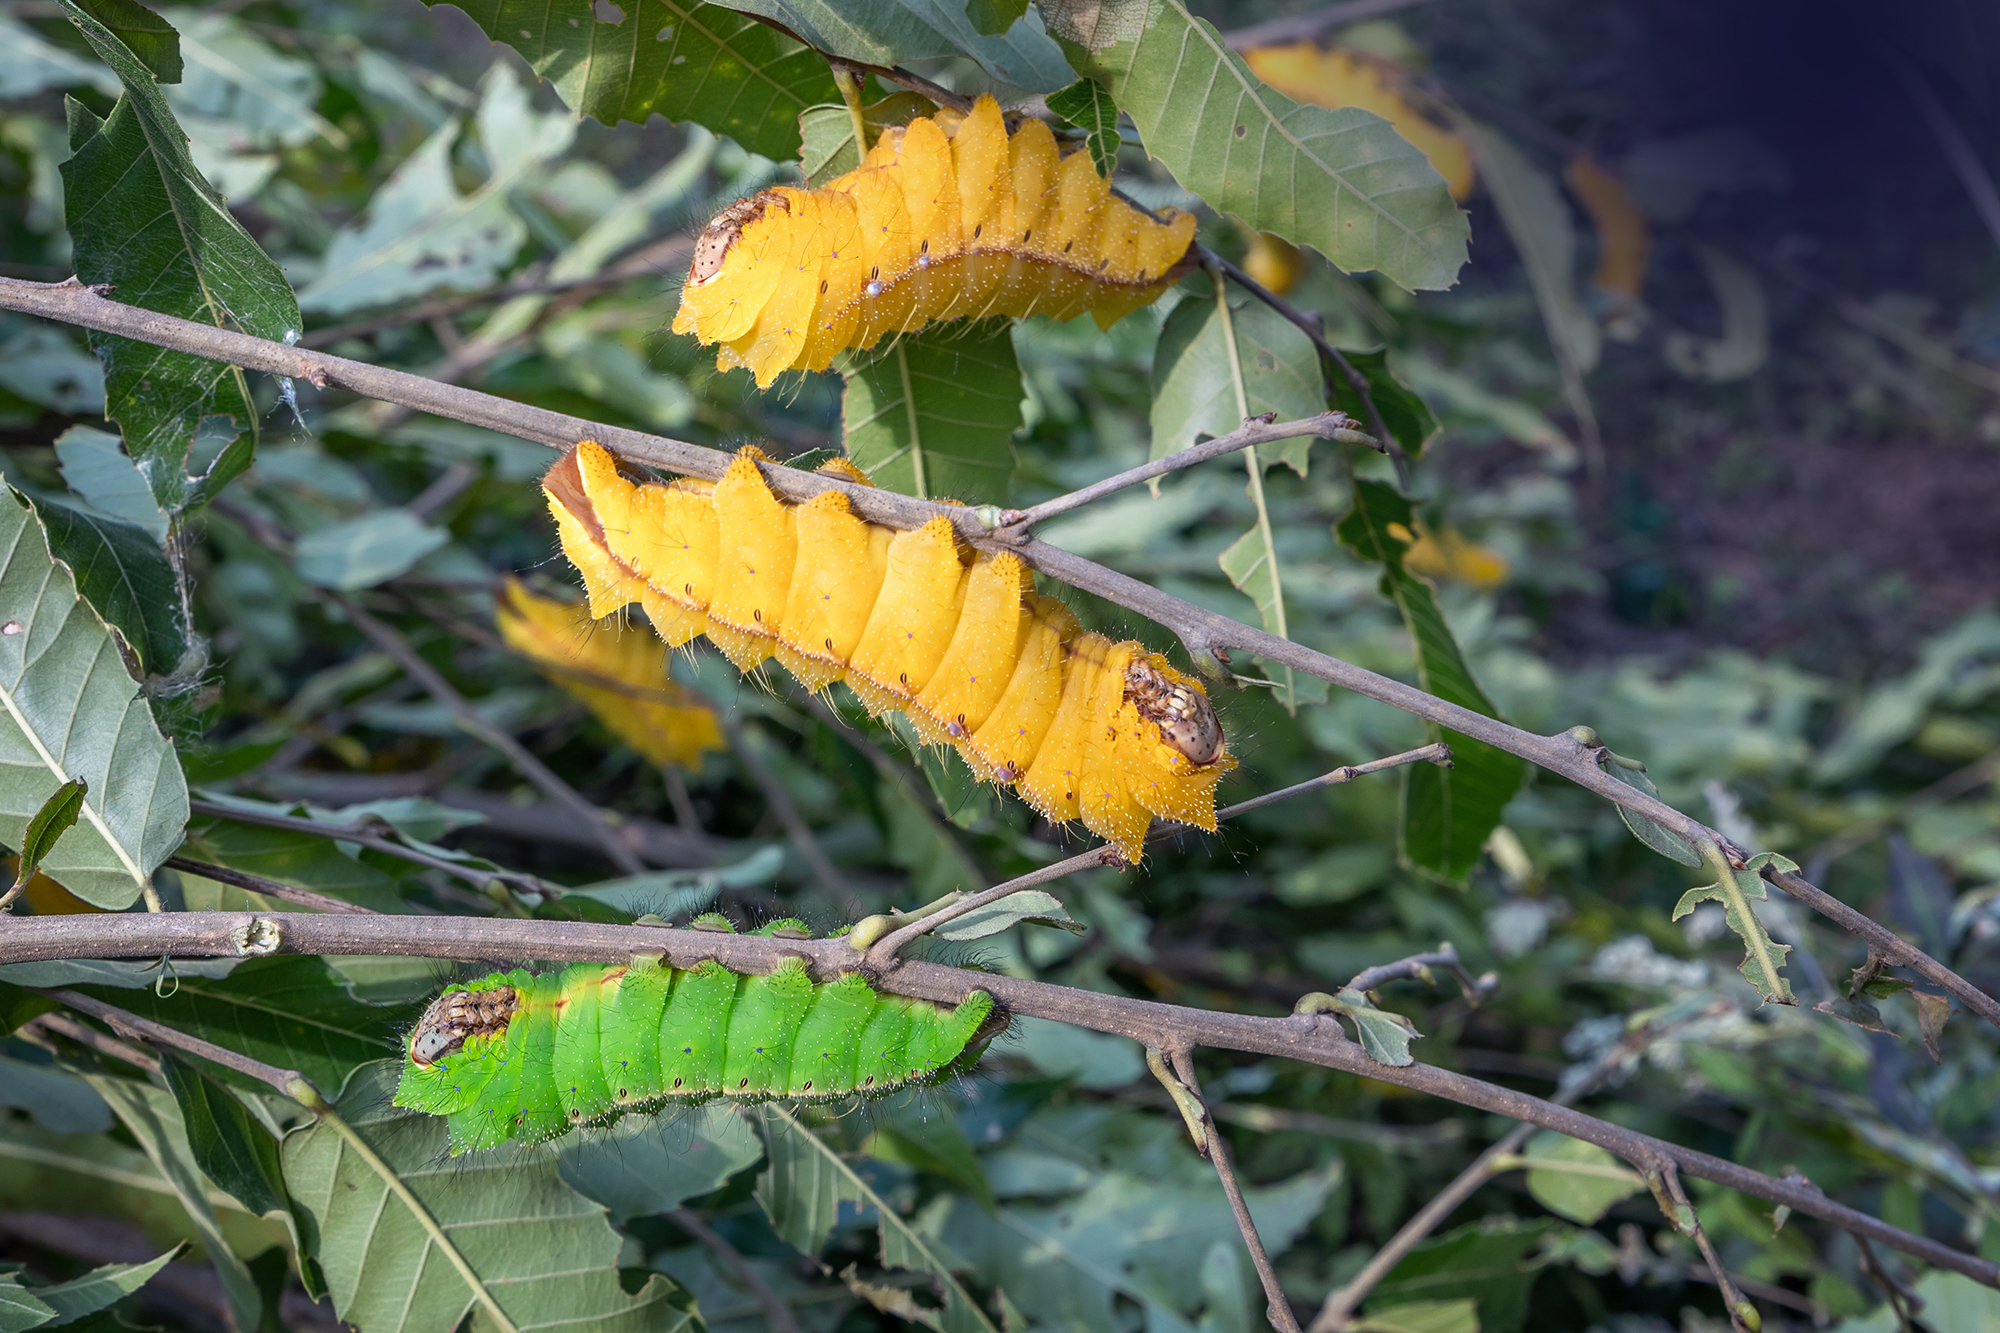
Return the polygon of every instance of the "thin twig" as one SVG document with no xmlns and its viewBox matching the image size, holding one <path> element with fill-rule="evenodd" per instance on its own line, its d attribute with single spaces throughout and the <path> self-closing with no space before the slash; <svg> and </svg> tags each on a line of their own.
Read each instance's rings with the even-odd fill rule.
<svg viewBox="0 0 2000 1333">
<path fill-rule="evenodd" d="M 1682 1173 L 1706 1179 L 1883 1243 L 1928 1263 L 2000 1288 L 2000 1265 L 1837 1204 L 1806 1180 L 1777 1178 L 1514 1090 L 1419 1062 L 1397 1067 L 1377 1063 L 1327 1015 L 1269 1017 L 1191 1008 L 915 960 L 898 960 L 893 969 L 872 979 L 882 992 L 953 1005 L 982 989 L 1010 1014 L 1043 1018 L 1164 1048 L 1179 1043 L 1301 1060 L 1554 1130 L 1635 1162 L 1672 1161 Z M 617 962 L 640 952 L 662 956 L 667 965 L 687 970 L 710 958 L 741 974 L 767 974 L 802 958 L 814 979 L 830 981 L 855 970 L 855 954 L 845 939 L 801 940 L 644 926 L 452 916 L 213 913 L 124 914 L 28 917 L 0 932 L 0 963 L 71 958 L 241 957 L 248 938 L 279 954 L 385 955 L 513 962 L 520 960 Z"/>
<path fill-rule="evenodd" d="M 1087 870 L 1126 864 L 1123 854 L 1109 844 L 1102 844 L 975 894 L 902 927 L 872 944 L 857 929 L 855 942 L 867 945 L 869 966 L 884 969 L 910 941 L 946 923 L 1005 898 L 1015 892 Z M 1344 766 L 1319 777 L 1224 809 L 1216 814 L 1219 822 L 1290 797 L 1352 781 L 1361 776 L 1417 762 L 1440 762 L 1448 766 L 1449 749 L 1440 742 L 1358 765 Z M 1156 827 L 1146 836 L 1149 843 L 1178 835 L 1186 826 L 1165 824 Z"/>
<path fill-rule="evenodd" d="M 764 1313 L 770 1333 L 799 1333 L 799 1327 L 789 1307 L 770 1285 L 752 1268 L 740 1252 L 695 1212 L 685 1207 L 676 1207 L 664 1215 L 709 1250 L 721 1266 L 729 1270 L 749 1291 Z"/>
<path fill-rule="evenodd" d="M 1755 1308 L 1736 1288 L 1699 1219 L 1699 1215 L 1680 1180 L 1677 1168 L 1671 1161 L 1662 1161 L 1656 1169 L 1648 1171 L 1647 1180 L 1664 1215 L 1676 1229 L 1694 1240 L 1715 1282 L 1736 1333 L 1751 1333 L 1763 1323 Z"/>
<path fill-rule="evenodd" d="M 1422 4 L 1427 0 L 1348 0 L 1311 13 L 1271 20 L 1222 33 L 1225 42 L 1232 50 L 1243 51 L 1258 47 L 1314 40 L 1330 29 L 1378 17 Z"/>
<path fill-rule="evenodd" d="M 99 1032 L 62 1013 L 48 1013 L 39 1016 L 17 1030 L 17 1034 L 26 1035 L 32 1027 L 56 1034 L 149 1073 L 158 1072 L 161 1066 L 159 1058 L 135 1046 Z"/>
<path fill-rule="evenodd" d="M 506 732 L 488 721 L 429 663 L 397 631 L 340 593 L 328 591 L 322 595 L 340 607 L 352 624 L 392 658 L 434 698 L 452 713 L 461 727 L 502 754 L 525 777 L 549 797 L 565 806 L 596 834 L 596 842 L 612 862 L 628 875 L 643 873 L 647 867 L 609 827 L 600 811 Z"/>
<path fill-rule="evenodd" d="M 1430 969 L 1441 966 L 1451 972 L 1469 1001 L 1476 1005 L 1491 995 L 1497 985 L 1497 974 L 1490 973 L 1482 978 L 1474 978 L 1464 967 L 1454 946 L 1444 941 L 1436 951 L 1423 953 L 1368 968 L 1350 980 L 1345 988 L 1366 993 L 1392 980 L 1413 979 L 1435 986 L 1435 980 Z"/>
<path fill-rule="evenodd" d="M 1350 1281 L 1329 1294 L 1307 1333 L 1339 1333 L 1350 1325 L 1353 1313 L 1373 1289 L 1417 1246 L 1499 1171 L 1496 1162 L 1516 1155 L 1538 1128 L 1533 1122 L 1522 1122 L 1484 1151 L 1396 1232 Z M 1597 1088 L 1625 1062 L 1668 1031 L 1715 1012 L 1721 1006 L 1713 1004 L 1699 1013 L 1673 1022 L 1650 1024 L 1631 1033 L 1602 1053 L 1551 1100 L 1553 1105 L 1570 1107 Z"/>
<path fill-rule="evenodd" d="M 1164 1065 L 1159 1048 L 1147 1049 L 1148 1066 L 1177 1103 L 1200 1152 L 1215 1169 L 1267 1298 L 1267 1317 L 1278 1333 L 1299 1333 L 1299 1326 L 1242 1194 L 1226 1139 L 1218 1132 L 1201 1091 L 1188 1044 L 1180 1042 L 1164 1051 L 1172 1067 Z"/>
<path fill-rule="evenodd" d="M 364 827 L 350 824 L 334 824 L 192 798 L 189 803 L 192 814 L 305 833 L 340 841 L 350 842 L 390 856 L 448 874 L 484 891 L 495 880 L 511 883 L 526 890 L 556 896 L 561 889 L 524 872 L 482 869 L 458 863 L 411 848 Z"/>
<path fill-rule="evenodd" d="M 940 515 L 952 521 L 966 543 L 982 550 L 1013 549 L 1032 567 L 1164 626 L 1179 637 L 1198 663 L 1209 662 L 1217 651 L 1237 650 L 1298 670 L 1523 758 L 1649 820 L 1692 843 L 1715 834 L 1700 821 L 1605 773 L 1596 762 L 1600 747 L 1578 729 L 1540 737 L 1405 684 L 1173 597 L 1136 579 L 1031 537 L 1020 544 L 1002 542 L 970 511 L 766 462 L 758 467 L 778 497 L 798 503 L 831 489 L 843 492 L 856 514 L 870 522 L 908 531 Z M 408 374 L 129 306 L 76 282 L 40 284 L 0 278 L 0 306 L 325 387 L 334 386 L 562 449 L 589 438 L 631 460 L 684 476 L 719 480 L 733 456 L 681 441 L 597 423 Z M 1942 974 L 1925 973 L 1955 997 L 2000 1026 L 2000 1005 L 1931 959 Z M 1732 865 L 1748 862 L 1747 852 L 1726 846 Z"/>
<path fill-rule="evenodd" d="M 170 856 L 163 864 L 168 868 L 299 905 L 319 912 L 376 915 L 373 909 L 260 876 L 179 856 Z"/>
<path fill-rule="evenodd" d="M 718 713 L 718 720 L 738 759 L 759 789 L 772 812 L 787 831 L 788 837 L 822 888 L 841 898 L 851 900 L 852 894 L 843 877 L 828 857 L 789 793 L 751 743 L 740 721 L 726 714 Z"/>
<path fill-rule="evenodd" d="M 1332 411 L 1293 421 L 1273 422 L 1274 412 L 1246 419 L 1238 430 L 1162 457 L 1023 510 L 1003 511 L 996 531 L 1004 537 L 1137 484 L 1240 450 L 1269 442 L 1305 436 L 1327 439 L 1351 438 L 1353 442 L 1385 447 L 1354 429 L 1352 419 L 1342 412 Z"/>
</svg>

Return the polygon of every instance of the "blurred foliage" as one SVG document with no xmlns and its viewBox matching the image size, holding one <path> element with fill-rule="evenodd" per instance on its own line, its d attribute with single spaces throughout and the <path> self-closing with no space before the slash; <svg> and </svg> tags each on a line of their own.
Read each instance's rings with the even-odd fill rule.
<svg viewBox="0 0 2000 1333">
<path fill-rule="evenodd" d="M 1403 460 L 1301 441 L 1184 472 L 1045 525 L 1042 537 L 1171 592 L 1546 734 L 1586 723 L 1663 795 L 1748 847 L 1774 850 L 1990 991 L 2000 986 L 2000 629 L 1973 545 L 1942 495 L 1886 535 L 1853 521 L 1852 491 L 1910 490 L 1924 468 L 1980 496 L 2000 413 L 1964 369 L 1998 350 L 1991 249 L 1968 223 L 1881 276 L 1834 244 L 1827 265 L 1901 341 L 1778 287 L 1753 253 L 1812 216 L 1811 197 L 1759 230 L 1792 151 L 1697 99 L 1693 123 L 1619 103 L 1586 60 L 1642 61 L 1643 30 L 1550 1 L 1501 19 L 1418 11 L 1307 47 L 1161 70 L 1163 34 L 1213 31 L 1177 3 L 1150 6 L 1160 28 L 1097 48 L 1070 6 L 866 2 L 836 40 L 855 59 L 899 59 L 960 90 L 1059 91 L 1132 198 L 1198 209 L 1203 241 L 1314 313 L 1371 388 Z M 1231 427 L 1246 410 L 1363 406 L 1297 327 L 1202 272 L 1110 329 L 1033 320 L 905 341 L 840 375 L 789 375 L 768 395 L 668 330 L 694 230 L 724 204 L 798 172 L 788 155 L 835 162 L 853 123 L 813 50 L 719 5 L 540 6 L 546 26 L 342 0 L 168 10 L 176 45 L 127 1 L 0 9 L 0 257 L 13 277 L 116 276 L 120 295 L 602 422 L 812 461 L 845 448 L 894 487 L 922 449 L 938 492 L 1026 506 Z M 151 719 L 118 753 L 177 749 L 146 792 L 91 776 L 85 802 L 142 801 L 141 874 L 170 852 L 181 772 L 199 802 L 180 854 L 382 910 L 617 920 L 719 907 L 745 923 L 796 912 L 819 928 L 1018 875 L 1063 855 L 1066 837 L 836 694 L 824 706 L 779 673 L 748 683 L 711 651 L 569 669 L 550 650 L 622 639 L 550 617 L 524 657 L 494 595 L 574 599 L 536 483 L 549 453 L 506 436 L 283 382 L 183 368 L 183 398 L 149 399 L 130 345 L 0 316 L 0 457 L 25 533 L 6 569 L 71 570 L 99 686 Z M 1595 798 L 1469 746 L 1456 769 L 1361 779 L 1160 847 L 1139 872 L 1093 872 L 1055 887 L 1082 934 L 1030 923 L 931 955 L 1076 987 L 1259 1014 L 1445 940 L 1498 983 L 1487 1002 L 1399 981 L 1377 999 L 1416 1026 L 1415 1057 L 1546 1095 L 1649 1021 L 1660 1024 L 1584 1104 L 1595 1114 L 1818 1187 L 1903 1227 L 2000 1258 L 2000 1073 L 1992 1035 L 1865 966 L 1859 945 L 1776 896 L 1752 904 L 1800 1004 L 1761 1007 L 1720 902 L 1674 906 L 1712 875 L 1654 854 Z M 886 1327 L 1254 1330 L 1264 1302 L 1218 1186 L 1129 1041 L 1026 1020 L 963 1082 L 847 1114 L 703 1111 L 440 1168 L 433 1123 L 387 1109 L 385 1057 L 443 965 L 377 957 L 225 964 L 28 964 L 0 969 L 9 1027 L 46 1007 L 18 986 L 67 985 L 314 1078 L 449 1227 L 505 1221 L 480 1271 L 587 1326 L 763 1328 L 752 1272 L 813 1333 Z M 217 1068 L 142 1068 L 34 1026 L 0 1044 L 0 1315 L 10 1327 L 114 1327 L 113 1307 L 176 1327 L 242 1326 L 331 1288 L 363 1328 L 451 1329 L 470 1302 L 394 1262 L 423 1239 L 344 1200 L 381 1182 L 292 1104 Z M 1693 1248 L 1593 1148 L 1540 1137 L 1396 1267 L 1363 1309 L 1375 1329 L 1694 1331 L 1726 1326 Z M 1503 1128 L 1482 1116 L 1318 1068 L 1204 1052 L 1200 1067 L 1288 1293 L 1313 1308 Z M 1188 80 L 1288 70 L 1292 95 L 1334 104 L 1260 112 L 1311 137 L 1359 123 L 1417 193 L 1411 246 L 1328 240 L 1209 176 L 1228 146 L 1172 119 Z M 1895 1329 L 1876 1271 L 1914 1288 L 1932 1333 L 1996 1327 L 1993 1293 L 1695 1181 L 1704 1225 L 1774 1328 Z M 1367 699 L 1277 680 L 1220 695 L 1239 799 L 1424 742 L 1421 722 Z M 391 623 L 475 710 L 617 820 L 649 872 L 621 876 L 592 837 L 348 620 L 335 591 Z M 1802 442 L 1868 446 L 1805 549 L 1748 543 L 1752 515 L 1780 514 Z M 67 884 L 33 880 L 28 911 L 126 907 L 139 885 L 102 854 Z M 209 1303 L 146 1281 L 153 1256 L 186 1238 L 221 1278 Z M 188 872 L 157 873 L 169 908 L 271 907 L 274 900 Z M 85 216 L 106 167 L 150 169 L 149 215 Z M 834 41 L 831 5 L 745 3 L 808 41 Z M 1161 629 L 1068 591 L 1089 625 L 1173 649 Z M 131 1251 L 86 1253 L 34 1211 L 78 1216 Z M 44 770 L 0 804 L 22 829 L 61 783 Z M 1469 199 L 1475 261 L 1450 282 L 1464 226 L 1426 152 Z M 1356 205 L 1334 173 L 1303 180 L 1301 209 Z M 1420 131 L 1415 148 L 1350 108 L 1362 96 Z M 92 825 L 86 817 L 40 866 L 58 881 Z M 365 827 L 427 862 L 311 831 Z M 791 822 L 809 827 L 837 882 L 800 853 Z M 144 274 L 102 266 L 129 231 Z M 684 712 L 705 729 L 676 748 L 658 738 Z M 138 226 L 192 208 L 206 229 Z M 119 733 L 100 707 L 78 735 Z"/>
</svg>

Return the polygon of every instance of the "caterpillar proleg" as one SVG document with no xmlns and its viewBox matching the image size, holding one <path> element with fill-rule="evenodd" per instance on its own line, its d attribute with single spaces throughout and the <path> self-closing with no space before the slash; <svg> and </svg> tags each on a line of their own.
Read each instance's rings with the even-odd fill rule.
<svg viewBox="0 0 2000 1333">
<path fill-rule="evenodd" d="M 1044 123 L 1025 119 L 1011 136 L 995 99 L 982 95 L 968 114 L 947 110 L 886 130 L 857 168 L 812 191 L 781 186 L 737 202 L 719 213 L 699 237 L 672 330 L 718 344 L 718 368 L 749 367 L 761 389 L 785 369 L 824 370 L 842 349 L 873 347 L 882 336 L 960 317 L 1045 315 L 1065 321 L 1089 310 L 1103 328 L 1164 292 L 1194 237 L 1195 218 L 1179 212 L 1163 223 L 1114 196 L 1080 144 L 1065 155 Z"/>
<path fill-rule="evenodd" d="M 651 954 L 621 964 L 577 963 L 552 973 L 502 972 L 444 989 L 409 1034 L 395 1105 L 446 1117 L 451 1154 L 492 1147 L 511 1139 L 534 1143 L 640 1111 L 722 1097 L 741 1100 L 821 1101 L 873 1095 L 940 1079 L 970 1065 L 1009 1021 L 985 990 L 975 990 L 953 1007 L 878 992 L 858 971 L 816 984 L 803 957 L 791 957 L 765 976 L 740 974 L 711 959 L 681 970 Z M 789 919 L 765 926 L 757 934 L 803 937 L 803 924 Z"/>
<path fill-rule="evenodd" d="M 903 532 L 864 522 L 837 490 L 795 507 L 779 502 L 756 465 L 758 450 L 743 449 L 720 481 L 634 484 L 600 445 L 586 440 L 549 470 L 543 485 L 567 555 L 583 576 L 591 615 L 602 618 L 639 602 L 669 647 L 705 634 L 744 673 L 774 657 L 811 690 L 843 679 L 872 712 L 901 710 L 926 742 L 952 746 L 981 779 L 1009 786 L 1053 822 L 1079 819 L 1136 864 L 1154 816 L 1214 830 L 1214 788 L 1235 762 L 1202 685 L 1138 643 L 1085 632 L 1064 602 L 1034 592 L 1031 572 L 1016 554 L 970 553 L 943 516 Z M 866 484 L 845 459 L 826 468 Z"/>
</svg>

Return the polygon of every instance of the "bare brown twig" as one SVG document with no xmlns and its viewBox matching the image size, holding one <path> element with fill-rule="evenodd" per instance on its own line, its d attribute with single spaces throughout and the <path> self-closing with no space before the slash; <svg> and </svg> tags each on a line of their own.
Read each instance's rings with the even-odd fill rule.
<svg viewBox="0 0 2000 1333">
<path fill-rule="evenodd" d="M 375 914 L 372 909 L 260 876 L 179 856 L 171 856 L 163 864 L 168 868 L 179 872 L 198 876 L 322 912 L 357 914 Z"/>
<path fill-rule="evenodd" d="M 982 891 L 922 917 L 867 946 L 869 966 L 884 969 L 908 942 L 943 925 L 1021 890 L 1054 881 L 1085 870 L 1125 865 L 1124 856 L 1108 844 L 1101 845 Z M 1329 786 L 1343 784 L 1359 777 L 1416 762 L 1449 762 L 1449 749 L 1440 742 L 1359 765 L 1344 766 L 1319 777 L 1218 811 L 1218 823 L 1278 801 Z M 1147 839 L 1148 843 L 1179 835 L 1186 826 L 1166 825 L 1154 829 Z M 856 944 L 867 943 L 866 937 L 856 930 Z"/>
<path fill-rule="evenodd" d="M 1273 422 L 1274 413 L 1246 419 L 1237 430 L 1130 469 L 1023 510 L 1003 511 L 996 533 L 1004 538 L 1055 516 L 1083 506 L 1128 487 L 1231 453 L 1268 442 L 1305 436 L 1332 439 L 1347 437 L 1384 447 L 1353 430 L 1352 418 L 1336 410 L 1293 421 Z"/>
<path fill-rule="evenodd" d="M 1013 549 L 1036 569 L 1161 624 L 1179 636 L 1198 663 L 1209 663 L 1218 650 L 1239 650 L 1364 695 L 1531 762 L 1647 819 L 1694 844 L 1717 836 L 1708 826 L 1602 771 L 1596 760 L 1601 747 L 1570 732 L 1538 736 L 1365 669 L 1194 605 L 1113 570 L 1040 541 L 1003 542 L 970 511 L 764 462 L 760 467 L 776 495 L 801 502 L 827 490 L 842 490 L 858 516 L 886 526 L 910 530 L 939 515 L 951 520 L 968 543 L 983 550 Z M 596 423 L 396 371 L 121 304 L 79 283 L 38 284 L 0 278 L 0 306 L 327 387 L 334 386 L 563 449 L 592 438 L 626 458 L 685 476 L 718 479 L 732 456 L 685 442 Z M 1879 926 L 1900 950 L 1926 960 L 1909 963 L 1990 1022 L 2000 1025 L 2000 1003 Z M 1776 881 L 1817 910 L 1837 901 L 1798 880 L 1806 893 Z M 1744 849 L 1723 845 L 1733 865 L 1749 860 Z"/>
<path fill-rule="evenodd" d="M 482 869 L 447 860 L 406 846 L 371 829 L 353 825 L 324 823 L 314 820 L 193 798 L 189 803 L 192 814 L 299 832 L 355 844 L 402 860 L 445 873 L 483 890 L 496 879 L 536 893 L 559 894 L 561 889 L 523 872 Z"/>
<path fill-rule="evenodd" d="M 1834 1202 L 1807 1181 L 1781 1179 L 1506 1088 L 1418 1062 L 1398 1067 L 1376 1063 L 1327 1016 L 1266 1017 L 1196 1009 L 913 960 L 901 960 L 874 981 L 885 992 L 954 1005 L 982 988 L 1008 1011 L 1125 1037 L 1160 1050 L 1183 1044 L 1282 1056 L 1377 1080 L 1564 1133 L 1651 1169 L 1664 1160 L 1684 1174 L 1711 1180 L 1991 1285 L 2000 1287 L 2000 1266 Z M 661 955 L 677 969 L 715 958 L 734 970 L 768 974 L 789 958 L 803 958 L 814 977 L 828 981 L 856 968 L 856 954 L 844 939 L 809 941 L 653 927 L 463 917 L 182 912 L 27 918 L 0 932 L 0 963 L 65 958 L 235 957 L 243 955 L 242 939 L 260 940 L 265 951 L 288 954 L 389 955 L 477 960 L 619 961 L 637 952 Z"/>
<path fill-rule="evenodd" d="M 1278 1333 L 1300 1333 L 1298 1325 L 1243 1196 L 1226 1140 L 1217 1130 L 1204 1098 L 1191 1059 L 1191 1047 L 1183 1042 L 1165 1050 L 1149 1047 L 1146 1056 L 1149 1069 L 1166 1089 L 1180 1111 L 1201 1155 L 1209 1160 L 1216 1171 L 1267 1299 L 1267 1317 Z"/>
</svg>

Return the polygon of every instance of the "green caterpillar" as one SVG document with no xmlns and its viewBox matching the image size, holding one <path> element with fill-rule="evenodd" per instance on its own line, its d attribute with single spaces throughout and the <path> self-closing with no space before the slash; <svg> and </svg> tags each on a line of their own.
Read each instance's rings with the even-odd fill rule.
<svg viewBox="0 0 2000 1333">
<path fill-rule="evenodd" d="M 788 958 L 766 976 L 736 973 L 713 959 L 679 970 L 655 955 L 637 955 L 627 964 L 578 963 L 553 973 L 503 972 L 448 987 L 427 1009 L 409 1036 L 395 1105 L 446 1117 L 451 1155 L 517 1140 L 533 1143 L 673 1101 L 692 1103 L 719 1096 L 742 1100 L 834 1100 L 938 1080 L 970 1063 L 1007 1026 L 1007 1015 L 985 990 L 974 991 L 953 1008 L 878 992 L 859 971 L 816 984 L 804 958 Z M 805 937 L 801 923 L 784 919 L 754 933 L 790 938 Z M 697 927 L 728 929 L 703 918 Z"/>
</svg>

